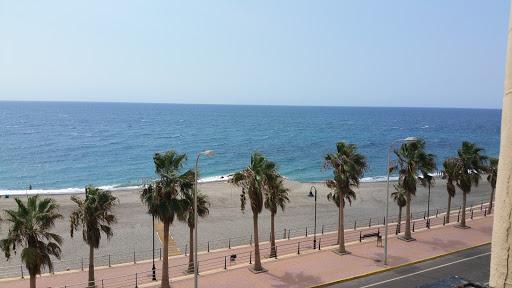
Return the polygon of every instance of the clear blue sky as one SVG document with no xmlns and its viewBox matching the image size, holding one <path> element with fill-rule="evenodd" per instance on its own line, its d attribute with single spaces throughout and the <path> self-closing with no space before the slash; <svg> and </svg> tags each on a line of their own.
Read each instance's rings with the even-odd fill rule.
<svg viewBox="0 0 512 288">
<path fill-rule="evenodd" d="M 270 1 L 168 1 L 134 1 L 128 0 L 110 1 L 49 1 L 0 0 L 0 100 L 44 100 L 97 101 L 291 105 L 482 107 L 491 108 L 501 107 L 508 14 L 508 1 L 502 0 L 399 0 Z"/>
</svg>

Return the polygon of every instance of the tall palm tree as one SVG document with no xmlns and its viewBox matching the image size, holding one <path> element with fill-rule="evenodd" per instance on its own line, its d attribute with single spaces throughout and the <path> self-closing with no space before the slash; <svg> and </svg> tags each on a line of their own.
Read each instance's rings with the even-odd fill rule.
<svg viewBox="0 0 512 288">
<path fill-rule="evenodd" d="M 255 258 L 254 266 L 250 269 L 257 273 L 264 271 L 266 271 L 261 264 L 259 245 L 258 226 L 258 216 L 262 211 L 264 203 L 264 191 L 268 181 L 267 176 L 275 173 L 276 166 L 273 162 L 266 159 L 262 154 L 256 152 L 252 154 L 250 165 L 244 169 L 238 172 L 236 172 L 230 180 L 230 183 L 242 188 L 242 192 L 240 196 L 241 202 L 241 210 L 244 212 L 248 195 L 253 215 L 254 254 Z"/>
<path fill-rule="evenodd" d="M 358 153 L 356 145 L 344 142 L 338 142 L 336 145 L 336 152 L 324 156 L 324 168 L 333 170 L 333 179 L 326 180 L 327 187 L 334 190 L 327 195 L 328 200 L 334 202 L 337 206 L 339 211 L 338 224 L 338 245 L 339 243 L 338 253 L 343 254 L 347 253 L 345 248 L 344 233 L 344 207 L 347 200 L 351 206 L 352 199 L 353 201 L 356 197 L 356 192 L 352 189 L 359 186 L 360 180 L 363 176 L 367 166 L 366 158 L 362 154 Z"/>
<path fill-rule="evenodd" d="M 194 172 L 189 170 L 181 174 L 182 167 L 187 158 L 185 154 L 179 154 L 172 150 L 162 154 L 157 152 L 153 158 L 155 166 L 155 170 L 159 178 L 154 184 L 146 185 L 143 189 L 141 195 L 141 200 L 147 207 L 148 213 L 160 220 L 163 224 L 164 236 L 162 269 L 161 288 L 170 288 L 169 277 L 168 249 L 169 239 L 169 232 L 170 226 L 174 220 L 176 215 L 182 213 L 182 204 L 180 198 L 181 193 L 192 190 L 194 183 Z"/>
<path fill-rule="evenodd" d="M 492 189 L 490 197 L 489 208 L 489 213 L 492 213 L 495 189 L 496 189 L 497 177 L 498 164 L 499 162 L 498 158 L 494 158 L 493 157 L 489 158 L 489 164 L 488 171 L 487 180 L 490 184 Z"/>
<path fill-rule="evenodd" d="M 51 272 L 53 272 L 53 265 L 51 260 L 51 256 L 60 259 L 61 253 L 62 237 L 54 233 L 50 232 L 55 225 L 55 221 L 64 217 L 58 212 L 58 205 L 54 199 L 48 198 L 40 199 L 37 195 L 28 197 L 26 203 L 16 197 L 17 209 L 4 211 L 7 215 L 5 221 L 9 222 L 9 230 L 6 238 L 0 241 L 0 247 L 3 251 L 7 259 L 11 259 L 11 252 L 16 253 L 21 246 L 21 261 L 25 264 L 30 276 L 30 288 L 36 288 L 36 275 L 41 273 L 41 270 L 46 267 Z"/>
<path fill-rule="evenodd" d="M 444 159 L 443 165 L 443 169 L 442 174 L 443 179 L 446 179 L 446 186 L 448 196 L 448 200 L 446 216 L 446 223 L 450 223 L 451 203 L 452 199 L 456 193 L 456 188 L 455 183 L 458 179 L 459 171 L 460 171 L 458 158 L 452 158 Z"/>
<path fill-rule="evenodd" d="M 402 213 L 403 207 L 405 207 L 407 203 L 406 194 L 405 190 L 401 187 L 398 185 L 394 185 L 396 191 L 391 194 L 391 195 L 394 201 L 396 202 L 398 207 L 399 207 L 399 211 L 397 225 L 397 234 L 401 233 L 401 225 Z"/>
<path fill-rule="evenodd" d="M 458 151 L 458 158 L 460 162 L 460 171 L 459 178 L 456 185 L 462 190 L 463 194 L 462 209 L 462 213 L 460 225 L 457 227 L 464 228 L 469 228 L 466 225 L 466 210 L 467 194 L 470 193 L 472 185 L 478 186 L 481 174 L 485 172 L 486 166 L 487 156 L 483 155 L 484 149 L 479 147 L 474 143 L 464 141 Z"/>
<path fill-rule="evenodd" d="M 283 183 L 283 179 L 280 175 L 276 174 L 277 175 L 268 175 L 268 187 L 265 191 L 265 197 L 264 204 L 265 208 L 269 210 L 271 214 L 271 231 L 270 236 L 271 248 L 270 257 L 276 257 L 275 228 L 275 216 L 279 208 L 284 211 L 286 204 L 290 201 L 288 195 L 289 189 L 285 188 Z"/>
<path fill-rule="evenodd" d="M 193 190 L 185 190 L 181 199 L 182 207 L 181 211 L 177 216 L 180 221 L 187 223 L 189 230 L 189 263 L 187 271 L 189 273 L 194 273 L 194 260 L 193 255 L 194 243 L 194 230 L 195 226 L 194 217 L 195 216 L 194 209 L 194 197 Z M 210 203 L 207 195 L 199 191 L 198 190 L 197 197 L 197 211 L 198 217 L 205 218 L 209 213 L 209 209 Z"/>
<path fill-rule="evenodd" d="M 393 170 L 397 169 L 399 172 L 399 184 L 406 192 L 406 218 L 405 235 L 400 238 L 409 241 L 413 240 L 411 233 L 411 213 L 410 209 L 412 196 L 415 195 L 417 189 L 418 179 L 417 174 L 425 175 L 435 170 L 435 156 L 426 152 L 425 149 L 426 144 L 424 140 L 419 139 L 413 142 L 408 142 L 404 143 L 394 152 L 397 157 L 396 165 L 392 168 Z M 425 183 L 420 181 L 420 184 L 424 185 Z"/>
<path fill-rule="evenodd" d="M 117 222 L 116 216 L 113 213 L 113 208 L 117 205 L 118 201 L 117 197 L 113 196 L 111 192 L 107 191 L 91 186 L 85 188 L 85 199 L 72 195 L 71 200 L 77 205 L 70 215 L 70 232 L 72 239 L 75 231 L 82 230 L 82 237 L 84 241 L 89 247 L 88 287 L 95 287 L 94 262 L 94 249 L 98 249 L 101 240 L 102 232 L 106 236 L 108 240 L 113 236 L 113 233 L 111 225 Z"/>
</svg>

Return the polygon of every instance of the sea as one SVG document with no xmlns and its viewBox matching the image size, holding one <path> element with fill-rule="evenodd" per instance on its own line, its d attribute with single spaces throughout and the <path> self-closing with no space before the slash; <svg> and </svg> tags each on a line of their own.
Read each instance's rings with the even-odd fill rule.
<svg viewBox="0 0 512 288">
<path fill-rule="evenodd" d="M 343 141 L 357 144 L 359 151 L 367 157 L 369 166 L 362 181 L 381 181 L 385 180 L 387 152 L 392 141 L 411 136 L 425 139 L 428 152 L 435 153 L 439 170 L 444 158 L 455 155 L 458 147 L 466 140 L 477 143 L 490 156 L 499 156 L 499 146 L 501 110 L 485 109 L 407 108 L 265 106 L 205 105 L 67 102 L 0 102 L 0 194 L 25 194 L 30 186 L 31 192 L 53 194 L 81 193 L 86 185 L 93 185 L 108 189 L 119 189 L 138 186 L 144 181 L 156 177 L 152 158 L 155 152 L 175 150 L 188 156 L 184 169 L 193 168 L 197 153 L 204 150 L 215 150 L 215 157 L 200 159 L 201 182 L 221 180 L 249 165 L 251 152 L 259 151 L 277 164 L 282 175 L 295 181 L 323 181 L 333 173 L 323 168 L 323 158 L 326 153 L 334 152 L 336 142 Z"/>
</svg>

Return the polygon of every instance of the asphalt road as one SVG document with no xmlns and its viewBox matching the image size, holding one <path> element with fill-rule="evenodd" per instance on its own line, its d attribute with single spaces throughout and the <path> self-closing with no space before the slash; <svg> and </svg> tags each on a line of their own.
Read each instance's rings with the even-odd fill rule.
<svg viewBox="0 0 512 288">
<path fill-rule="evenodd" d="M 453 276 L 459 276 L 468 280 L 482 284 L 487 284 L 489 277 L 490 253 L 491 245 L 489 244 L 480 247 L 471 249 L 433 260 L 405 267 L 363 278 L 343 283 L 332 285 L 333 288 L 362 287 L 394 288 L 405 287 L 410 288 L 432 283 Z"/>
</svg>

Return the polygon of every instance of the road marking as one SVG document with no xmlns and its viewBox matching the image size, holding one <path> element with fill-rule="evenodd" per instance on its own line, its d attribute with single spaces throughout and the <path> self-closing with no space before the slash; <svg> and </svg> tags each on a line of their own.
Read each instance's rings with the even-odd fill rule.
<svg viewBox="0 0 512 288">
<path fill-rule="evenodd" d="M 473 259 L 491 254 L 491 252 L 487 252 L 482 254 L 481 254 L 467 258 L 448 263 L 434 267 L 433 267 L 419 271 L 405 275 L 386 280 L 376 283 L 371 284 L 366 286 L 362 286 L 361 288 L 373 287 L 376 286 L 390 282 L 405 278 L 419 274 L 433 270 L 434 270 L 448 266 Z"/>
</svg>

